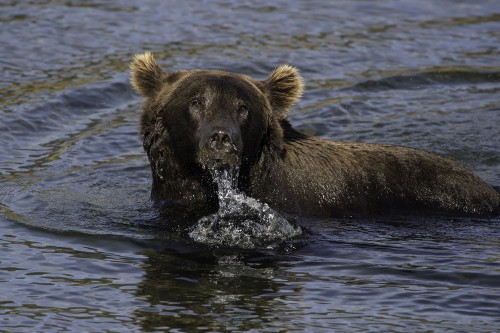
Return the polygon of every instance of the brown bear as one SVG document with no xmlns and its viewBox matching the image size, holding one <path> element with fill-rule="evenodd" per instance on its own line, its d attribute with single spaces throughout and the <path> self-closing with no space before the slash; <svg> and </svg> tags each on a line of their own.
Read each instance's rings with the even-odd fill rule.
<svg viewBox="0 0 500 333">
<path fill-rule="evenodd" d="M 140 126 L 143 145 L 150 162 L 152 173 L 152 200 L 169 205 L 180 205 L 197 209 L 202 207 L 217 210 L 217 186 L 212 180 L 210 169 L 238 170 L 236 187 L 245 194 L 268 204 L 279 211 L 287 213 L 323 216 L 343 216 L 382 213 L 431 213 L 480 216 L 495 215 L 500 212 L 500 194 L 465 167 L 456 162 L 432 153 L 395 145 L 332 141 L 305 135 L 295 130 L 287 120 L 288 109 L 302 96 L 303 83 L 297 69 L 285 64 L 274 70 L 266 80 L 260 81 L 245 75 L 215 70 L 193 70 L 164 72 L 150 52 L 135 56 L 131 66 L 131 83 L 134 89 L 144 97 Z"/>
</svg>

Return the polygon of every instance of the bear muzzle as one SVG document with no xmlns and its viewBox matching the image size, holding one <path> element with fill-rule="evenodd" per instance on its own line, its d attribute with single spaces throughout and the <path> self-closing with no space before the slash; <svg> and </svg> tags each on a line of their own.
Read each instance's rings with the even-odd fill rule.
<svg viewBox="0 0 500 333">
<path fill-rule="evenodd" d="M 208 131 L 203 140 L 200 149 L 199 156 L 199 160 L 202 165 L 209 168 L 218 169 L 232 169 L 239 166 L 241 149 L 242 143 L 239 134 L 226 128 L 219 127 Z"/>
</svg>

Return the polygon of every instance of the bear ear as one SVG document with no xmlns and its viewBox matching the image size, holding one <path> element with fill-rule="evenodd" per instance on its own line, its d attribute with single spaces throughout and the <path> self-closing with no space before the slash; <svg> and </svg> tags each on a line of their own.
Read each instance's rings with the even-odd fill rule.
<svg viewBox="0 0 500 333">
<path fill-rule="evenodd" d="M 268 93 L 269 100 L 274 113 L 279 119 L 285 119 L 289 108 L 300 99 L 302 95 L 304 84 L 297 68 L 284 64 L 275 69 L 267 79 L 263 83 Z"/>
<path fill-rule="evenodd" d="M 135 55 L 132 62 L 130 63 L 131 75 L 130 81 L 134 90 L 145 97 L 153 96 L 155 94 L 161 89 L 161 81 L 163 72 L 160 66 L 158 65 L 151 52 L 147 51 L 146 53 Z"/>
</svg>

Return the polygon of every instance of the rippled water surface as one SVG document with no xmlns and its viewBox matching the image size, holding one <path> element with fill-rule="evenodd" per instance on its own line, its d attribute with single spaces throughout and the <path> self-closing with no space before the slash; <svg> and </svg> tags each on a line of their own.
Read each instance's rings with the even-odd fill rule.
<svg viewBox="0 0 500 333">
<path fill-rule="evenodd" d="M 285 62 L 299 67 L 307 85 L 303 100 L 289 113 L 292 124 L 302 131 L 332 139 L 402 144 L 443 154 L 466 164 L 493 186 L 500 187 L 500 6 L 497 1 L 257 1 L 74 1 L 6 1 L 0 3 L 0 319 L 0 332 L 230 332 L 500 332 L 500 219 L 455 219 L 432 217 L 379 217 L 360 219 L 293 219 L 304 230 L 301 236 L 284 241 L 278 246 L 247 249 L 216 247 L 195 242 L 182 231 L 183 220 L 167 221 L 149 203 L 150 170 L 138 134 L 138 98 L 128 86 L 128 65 L 133 54 L 151 49 L 165 69 L 215 68 L 245 73 L 263 80 L 273 68 Z"/>
</svg>

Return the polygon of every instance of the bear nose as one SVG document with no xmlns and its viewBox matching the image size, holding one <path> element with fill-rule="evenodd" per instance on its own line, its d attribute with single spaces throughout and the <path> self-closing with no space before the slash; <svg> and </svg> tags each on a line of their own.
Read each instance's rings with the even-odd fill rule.
<svg viewBox="0 0 500 333">
<path fill-rule="evenodd" d="M 209 139 L 210 145 L 213 149 L 220 150 L 226 150 L 231 147 L 233 146 L 233 141 L 230 134 L 227 130 L 220 129 L 216 129 L 212 134 Z"/>
</svg>

